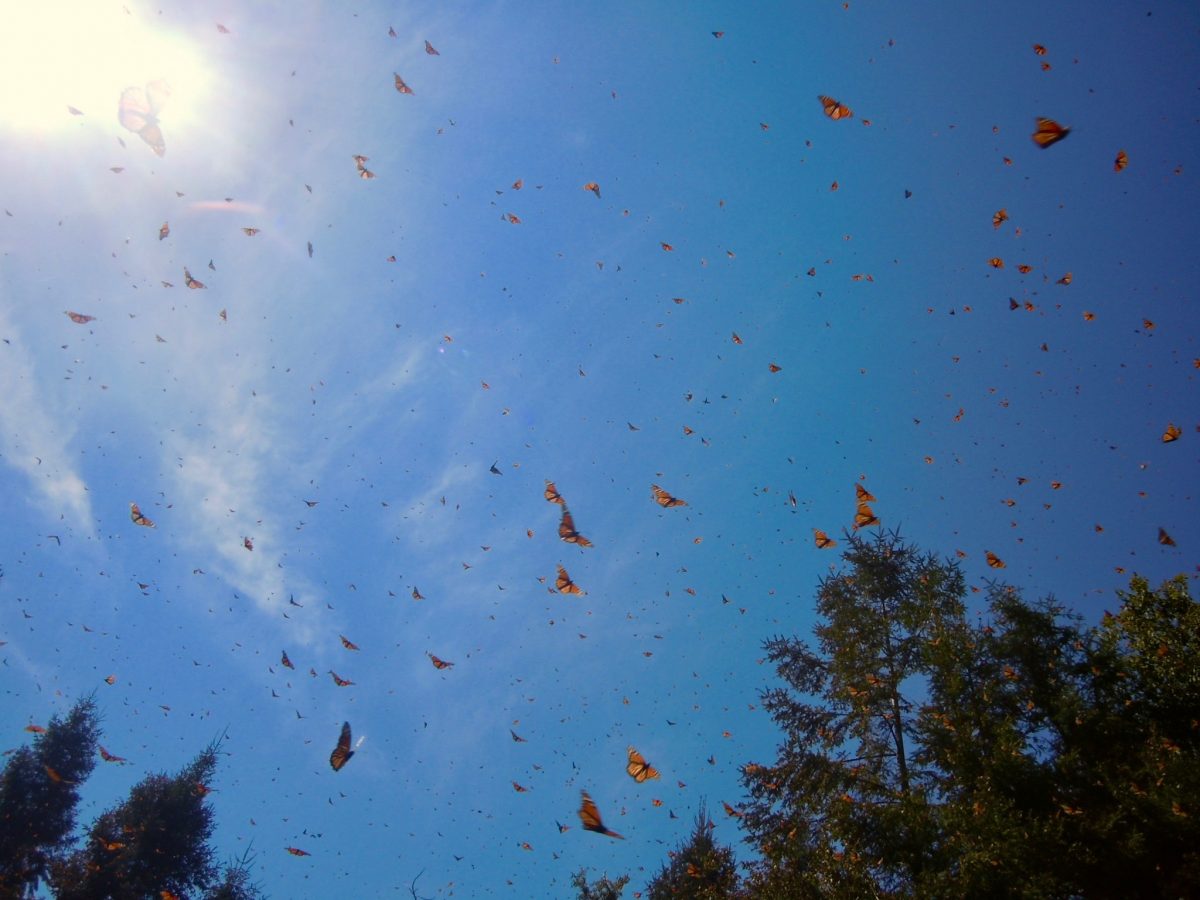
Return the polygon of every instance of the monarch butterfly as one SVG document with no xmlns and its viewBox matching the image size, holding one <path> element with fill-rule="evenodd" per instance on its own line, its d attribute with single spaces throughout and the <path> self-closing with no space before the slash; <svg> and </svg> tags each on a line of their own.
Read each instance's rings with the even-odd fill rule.
<svg viewBox="0 0 1200 900">
<path fill-rule="evenodd" d="M 1064 286 L 1068 286 L 1072 283 L 1073 277 L 1071 272 L 1067 272 L 1063 277 L 1059 279 L 1056 283 Z"/>
<path fill-rule="evenodd" d="M 101 758 L 107 762 L 115 762 L 119 763 L 124 762 L 128 762 L 126 758 L 115 755 L 106 750 L 103 746 L 97 744 Z"/>
<path fill-rule="evenodd" d="M 206 285 L 193 277 L 186 266 L 184 268 L 185 283 L 187 288 L 192 289 L 205 289 Z"/>
<path fill-rule="evenodd" d="M 823 95 L 819 95 L 818 99 L 822 105 L 825 115 L 834 120 L 853 117 L 853 114 L 850 108 L 833 98 Z"/>
<path fill-rule="evenodd" d="M 90 315 L 82 314 L 71 311 L 64 311 L 64 314 L 68 316 L 71 320 L 73 322 L 77 324 L 85 324 L 91 321 L 94 321 L 95 317 Z"/>
<path fill-rule="evenodd" d="M 441 670 L 453 667 L 455 663 L 443 660 L 427 651 L 427 656 L 429 656 L 433 666 L 437 669 Z"/>
<path fill-rule="evenodd" d="M 523 185 L 523 179 L 518 178 L 512 185 L 512 189 L 517 190 L 522 189 Z"/>
<path fill-rule="evenodd" d="M 521 224 L 521 219 L 516 215 L 508 212 L 505 216 L 510 224 Z"/>
<path fill-rule="evenodd" d="M 1175 540 L 1161 527 L 1158 528 L 1158 542 L 1165 546 L 1176 546 Z"/>
<path fill-rule="evenodd" d="M 997 257 L 993 257 L 988 260 L 988 264 L 994 268 L 999 269 L 1004 268 L 1004 263 L 1002 258 Z"/>
<path fill-rule="evenodd" d="M 399 75 L 394 73 L 394 84 L 396 89 L 399 93 L 412 95 L 414 93 Z"/>
<path fill-rule="evenodd" d="M 31 733 L 37 734 L 41 734 L 47 732 L 45 727 L 33 724 L 25 726 L 24 730 Z"/>
<path fill-rule="evenodd" d="M 414 586 L 411 593 L 414 600 L 422 600 L 426 598 L 421 594 L 416 586 Z"/>
<path fill-rule="evenodd" d="M 1016 267 L 1021 274 L 1027 274 L 1033 270 L 1033 267 L 1027 264 L 1020 264 Z"/>
<path fill-rule="evenodd" d="M 343 635 L 339 635 L 341 642 L 345 649 L 353 651 L 358 651 L 360 648 L 355 644 Z"/>
<path fill-rule="evenodd" d="M 515 781 L 511 781 L 514 791 L 519 793 L 524 792 L 528 792 L 529 789 Z"/>
<path fill-rule="evenodd" d="M 162 132 L 158 124 L 158 114 L 172 92 L 166 81 L 158 80 L 147 84 L 144 89 L 136 86 L 127 88 L 123 91 L 119 102 L 118 117 L 120 124 L 126 129 L 139 135 L 148 146 L 160 157 L 165 156 L 165 143 Z"/>
<path fill-rule="evenodd" d="M 355 684 L 353 681 L 341 678 L 339 675 L 332 670 L 328 671 L 337 686 L 340 687 L 350 686 Z"/>
<path fill-rule="evenodd" d="M 874 502 L 878 499 L 872 494 L 860 483 L 855 483 L 856 495 L 856 499 L 860 504 L 863 503 Z"/>
<path fill-rule="evenodd" d="M 243 227 L 241 230 L 248 236 L 252 237 L 260 233 L 260 229 L 253 227 Z"/>
<path fill-rule="evenodd" d="M 593 182 L 589 182 L 582 186 L 582 189 L 592 191 L 598 199 L 601 198 L 599 183 Z"/>
<path fill-rule="evenodd" d="M 159 234 L 159 239 L 160 241 L 164 239 L 169 236 L 170 232 L 169 223 L 165 221 L 160 227 Z"/>
<path fill-rule="evenodd" d="M 330 757 L 330 764 L 334 771 L 339 771 L 355 753 L 350 747 L 351 743 L 351 728 L 347 720 L 342 726 L 338 742 Z"/>
<path fill-rule="evenodd" d="M 718 39 L 722 38 L 725 32 L 723 31 L 713 31 L 712 34 L 714 38 Z"/>
<path fill-rule="evenodd" d="M 563 507 L 562 515 L 559 526 L 559 536 L 565 542 L 577 544 L 581 547 L 591 547 L 593 546 L 590 540 L 578 533 L 575 527 L 573 519 L 564 502 Z"/>
<path fill-rule="evenodd" d="M 552 481 L 546 480 L 545 484 L 544 497 L 548 502 L 565 505 L 565 502 Z"/>
<path fill-rule="evenodd" d="M 524 738 L 517 734 L 514 730 L 510 729 L 510 734 L 514 742 L 527 742 L 527 739 Z"/>
<path fill-rule="evenodd" d="M 864 502 L 858 505 L 854 521 L 854 530 L 880 524 L 879 519 L 868 504 Z"/>
<path fill-rule="evenodd" d="M 355 160 L 356 168 L 361 179 L 372 179 L 376 177 L 374 173 L 369 170 L 365 167 L 365 163 L 369 158 L 363 155 L 356 155 L 352 157 Z"/>
<path fill-rule="evenodd" d="M 661 506 L 665 508 L 669 508 L 688 505 L 686 501 L 671 495 L 657 485 L 651 484 L 654 500 Z"/>
<path fill-rule="evenodd" d="M 435 49 L 429 41 L 425 39 L 425 52 L 429 55 L 440 55 L 439 51 Z"/>
<path fill-rule="evenodd" d="M 1182 433 L 1181 429 L 1173 423 L 1169 423 L 1161 438 L 1163 443 L 1167 443 L 1175 441 L 1179 439 Z"/>
<path fill-rule="evenodd" d="M 249 551 L 253 551 L 254 547 L 253 540 L 248 536 L 243 538 L 243 545 L 245 549 Z"/>
<path fill-rule="evenodd" d="M 1030 137 L 1040 148 L 1044 149 L 1063 139 L 1069 134 L 1071 129 L 1063 126 L 1051 119 L 1040 117 L 1036 119 L 1036 128 Z"/>
<path fill-rule="evenodd" d="M 294 847 L 289 846 L 284 849 L 289 853 L 298 857 L 310 856 L 311 854 L 307 851 Z"/>
<path fill-rule="evenodd" d="M 1114 172 L 1120 172 L 1126 168 L 1128 164 L 1128 158 L 1127 153 L 1123 150 L 1119 150 L 1114 161 Z"/>
<path fill-rule="evenodd" d="M 603 823 L 597 807 L 587 791 L 583 790 L 581 794 L 581 805 L 578 812 L 583 829 L 606 835 L 618 839 L 624 839 L 623 835 L 617 833 L 605 827 Z"/>
<path fill-rule="evenodd" d="M 281 663 L 283 666 L 294 670 L 294 665 L 288 656 L 287 651 L 282 651 L 281 656 Z"/>
<path fill-rule="evenodd" d="M 1002 223 L 1008 220 L 1009 217 L 1005 208 L 1002 208 L 994 214 L 992 222 L 994 228 L 999 228 Z"/>
<path fill-rule="evenodd" d="M 723 800 L 722 805 L 727 815 L 737 818 L 742 818 L 744 814 L 733 807 Z"/>
<path fill-rule="evenodd" d="M 990 551 L 985 551 L 986 560 L 989 567 L 999 569 L 1006 567 L 1006 563 Z"/>
<path fill-rule="evenodd" d="M 742 345 L 743 341 L 740 337 L 736 332 L 732 332 L 731 336 L 732 342 L 736 345 Z"/>
<path fill-rule="evenodd" d="M 1037 56 L 1044 56 L 1047 52 L 1046 48 L 1042 45 L 1038 44 L 1033 44 L 1033 50 Z"/>
<path fill-rule="evenodd" d="M 586 591 L 579 588 L 571 579 L 565 568 L 558 564 L 557 569 L 556 588 L 560 593 L 581 596 L 586 595 Z"/>
<path fill-rule="evenodd" d="M 782 367 L 774 363 L 770 363 L 768 367 L 769 371 L 773 374 L 782 371 Z"/>
<path fill-rule="evenodd" d="M 137 525 L 151 528 L 156 527 L 154 522 L 142 514 L 137 504 L 131 501 L 130 506 L 130 512 L 131 520 Z"/>
<path fill-rule="evenodd" d="M 649 779 L 656 779 L 660 777 L 660 773 L 650 765 L 634 747 L 630 746 L 627 748 L 628 760 L 626 771 L 636 782 L 641 783 Z"/>
<path fill-rule="evenodd" d="M 667 252 L 670 252 L 674 250 L 673 245 L 664 242 L 660 242 L 660 245 L 663 250 Z"/>
<path fill-rule="evenodd" d="M 837 545 L 837 541 L 831 538 L 822 530 L 814 528 L 813 530 L 815 546 L 819 549 L 829 549 Z"/>
</svg>

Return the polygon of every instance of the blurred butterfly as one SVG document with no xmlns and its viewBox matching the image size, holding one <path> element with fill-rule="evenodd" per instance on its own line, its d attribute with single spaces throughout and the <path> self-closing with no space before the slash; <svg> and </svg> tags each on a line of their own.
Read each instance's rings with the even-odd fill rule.
<svg viewBox="0 0 1200 900">
<path fill-rule="evenodd" d="M 345 649 L 354 651 L 358 651 L 360 648 L 355 644 L 343 635 L 339 635 L 341 642 Z"/>
<path fill-rule="evenodd" d="M 649 779 L 656 779 L 660 777 L 660 773 L 650 765 L 634 747 L 630 746 L 627 748 L 628 760 L 626 771 L 636 782 L 641 783 Z"/>
<path fill-rule="evenodd" d="M 284 849 L 289 853 L 298 857 L 310 856 L 311 854 L 307 851 L 294 847 L 289 846 Z"/>
<path fill-rule="evenodd" d="M 667 508 L 682 506 L 688 506 L 687 502 L 679 498 L 674 497 L 657 485 L 652 485 L 653 496 L 656 502 L 662 507 Z"/>
<path fill-rule="evenodd" d="M 715 38 L 719 39 L 724 36 L 725 31 L 713 31 L 712 34 Z"/>
<path fill-rule="evenodd" d="M 604 826 L 597 807 L 590 796 L 586 791 L 581 791 L 581 805 L 578 812 L 583 829 L 595 832 L 619 839 L 624 839 L 622 835 L 612 831 Z"/>
<path fill-rule="evenodd" d="M 508 222 L 512 224 L 521 224 L 521 219 L 513 213 L 507 213 L 505 217 L 506 217 Z"/>
<path fill-rule="evenodd" d="M 859 503 L 874 502 L 878 499 L 872 494 L 860 483 L 855 483 L 856 493 L 856 499 Z"/>
<path fill-rule="evenodd" d="M 158 115 L 171 93 L 169 85 L 165 81 L 157 80 L 147 84 L 144 89 L 136 86 L 127 88 L 122 92 L 119 104 L 118 117 L 120 124 L 126 129 L 139 135 L 148 146 L 160 157 L 165 156 L 165 144 L 161 130 L 158 124 Z"/>
<path fill-rule="evenodd" d="M 858 505 L 854 521 L 854 529 L 862 528 L 880 524 L 879 519 L 867 503 L 861 501 Z"/>
<path fill-rule="evenodd" d="M 743 341 L 740 337 L 736 332 L 732 332 L 731 337 L 732 342 L 736 345 L 742 345 Z"/>
<path fill-rule="evenodd" d="M 833 120 L 837 120 L 845 118 L 849 118 L 853 116 L 851 109 L 833 98 L 823 95 L 819 95 L 818 99 L 822 104 L 825 114 Z"/>
<path fill-rule="evenodd" d="M 601 197 L 599 184 L 595 182 L 589 182 L 582 186 L 582 189 L 592 191 L 598 199 Z"/>
<path fill-rule="evenodd" d="M 281 658 L 281 664 L 286 667 L 290 669 L 294 669 L 295 668 L 286 651 L 282 651 Z"/>
<path fill-rule="evenodd" d="M 190 289 L 202 289 L 206 288 L 206 285 L 194 278 L 186 267 L 184 267 L 185 284 Z"/>
<path fill-rule="evenodd" d="M 427 651 L 427 655 L 430 659 L 434 667 L 439 670 L 453 667 L 455 664 L 452 662 L 443 660 Z"/>
<path fill-rule="evenodd" d="M 660 242 L 661 248 L 665 251 L 670 252 L 674 250 L 673 245 L 664 242 Z"/>
<path fill-rule="evenodd" d="M 169 223 L 165 221 L 160 228 L 159 233 L 159 239 L 160 241 L 164 239 L 169 236 L 170 232 Z"/>
<path fill-rule="evenodd" d="M 253 540 L 249 537 L 243 537 L 243 545 L 245 549 L 249 551 L 253 551 L 254 547 Z"/>
<path fill-rule="evenodd" d="M 1046 48 L 1042 45 L 1038 44 L 1033 44 L 1033 50 L 1037 56 L 1044 56 L 1047 52 Z"/>
<path fill-rule="evenodd" d="M 137 525 L 151 528 L 156 527 L 153 521 L 143 515 L 136 503 L 130 502 L 130 512 L 131 520 Z"/>
<path fill-rule="evenodd" d="M 560 539 L 566 542 L 576 544 L 582 547 L 593 547 L 592 542 L 577 532 L 573 519 L 564 502 L 563 504 L 562 516 L 558 528 Z"/>
<path fill-rule="evenodd" d="M 1073 277 L 1071 272 L 1067 272 L 1063 277 L 1059 279 L 1056 283 L 1064 286 L 1068 286 L 1072 283 Z"/>
<path fill-rule="evenodd" d="M 1039 117 L 1036 121 L 1036 128 L 1030 137 L 1040 148 L 1044 149 L 1063 139 L 1069 134 L 1071 129 L 1063 126 L 1051 119 Z"/>
<path fill-rule="evenodd" d="M 337 686 L 340 687 L 351 686 L 355 684 L 353 681 L 341 678 L 339 675 L 332 670 L 328 671 Z"/>
<path fill-rule="evenodd" d="M 1120 150 L 1117 154 L 1114 161 L 1114 172 L 1120 172 L 1126 168 L 1128 164 L 1128 157 L 1126 151 Z"/>
<path fill-rule="evenodd" d="M 371 179 L 377 176 L 365 167 L 365 163 L 369 158 L 362 155 L 356 155 L 352 157 L 355 160 L 356 168 L 361 179 Z"/>
<path fill-rule="evenodd" d="M 118 763 L 127 762 L 126 758 L 112 754 L 101 745 L 97 745 L 102 759 L 107 762 L 116 762 Z"/>
<path fill-rule="evenodd" d="M 517 734 L 514 730 L 510 729 L 510 734 L 514 742 L 527 742 L 527 739 L 524 738 Z"/>
<path fill-rule="evenodd" d="M 580 588 L 573 582 L 564 567 L 557 565 L 557 569 L 556 588 L 560 593 L 581 596 L 586 595 L 586 592 Z"/>
<path fill-rule="evenodd" d="M 1163 443 L 1167 443 L 1175 441 L 1179 439 L 1182 433 L 1181 429 L 1176 425 L 1172 423 L 1169 423 L 1161 438 Z"/>
<path fill-rule="evenodd" d="M 41 734 L 46 733 L 46 728 L 35 724 L 32 724 L 25 726 L 24 731 L 35 734 Z"/>
<path fill-rule="evenodd" d="M 777 373 L 782 371 L 782 367 L 774 363 L 770 363 L 768 367 L 771 373 Z"/>
<path fill-rule="evenodd" d="M 399 75 L 394 73 L 394 83 L 396 90 L 402 94 L 413 94 L 413 92 Z"/>
<path fill-rule="evenodd" d="M 1002 208 L 994 214 L 992 221 L 994 228 L 999 228 L 1001 224 L 1009 218 L 1006 208 Z"/>
<path fill-rule="evenodd" d="M 337 745 L 330 755 L 330 764 L 334 771 L 339 771 L 355 753 L 350 747 L 351 743 L 351 728 L 348 721 L 343 723 Z"/>
<path fill-rule="evenodd" d="M 831 538 L 822 530 L 814 528 L 813 530 L 815 546 L 819 549 L 829 549 L 837 545 L 837 541 Z"/>
<path fill-rule="evenodd" d="M 77 324 L 85 324 L 94 320 L 96 317 L 71 311 L 66 311 L 63 313 L 71 319 L 71 321 Z"/>
<path fill-rule="evenodd" d="M 565 502 L 552 481 L 546 480 L 545 483 L 544 497 L 548 502 L 565 505 Z"/>
<path fill-rule="evenodd" d="M 425 40 L 425 52 L 429 55 L 440 55 L 439 51 L 434 48 L 428 40 Z"/>
<path fill-rule="evenodd" d="M 1004 263 L 1002 259 L 998 257 L 993 257 L 988 260 L 988 264 L 994 268 L 999 269 L 1004 267 Z"/>
<path fill-rule="evenodd" d="M 241 230 L 248 236 L 254 236 L 260 233 L 260 229 L 253 227 L 243 227 Z"/>
<path fill-rule="evenodd" d="M 990 551 L 985 551 L 985 556 L 989 567 L 1000 569 L 1006 567 L 1006 563 Z"/>
<path fill-rule="evenodd" d="M 1176 542 L 1163 528 L 1159 527 L 1158 532 L 1158 542 L 1165 546 L 1176 546 Z"/>
<path fill-rule="evenodd" d="M 529 789 L 515 781 L 511 781 L 514 791 L 519 793 L 524 792 L 528 792 Z"/>
<path fill-rule="evenodd" d="M 727 815 L 737 818 L 742 818 L 744 814 L 733 807 L 723 800 L 722 805 Z"/>
</svg>

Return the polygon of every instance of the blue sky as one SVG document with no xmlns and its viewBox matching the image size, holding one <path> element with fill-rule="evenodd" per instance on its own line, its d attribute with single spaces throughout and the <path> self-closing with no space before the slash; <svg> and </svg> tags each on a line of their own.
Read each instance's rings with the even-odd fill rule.
<svg viewBox="0 0 1200 900">
<path fill-rule="evenodd" d="M 758 663 L 764 637 L 810 632 L 815 582 L 838 558 L 813 546 L 813 527 L 841 538 L 863 481 L 885 526 L 962 563 L 974 587 L 987 583 L 986 550 L 1007 562 L 1002 576 L 1031 596 L 1051 595 L 1095 621 L 1134 571 L 1155 581 L 1197 568 L 1197 311 L 1197 12 L 1190 4 L 1133 5 L 1092 16 L 1084 6 L 829 3 L 721 4 L 203 4 L 126 2 L 31 8 L 8 37 L 6 81 L 24 86 L 0 107 L 0 337 L 1 634 L 8 747 L 82 694 L 98 691 L 107 748 L 131 763 L 100 766 L 84 790 L 87 822 L 150 771 L 175 770 L 227 730 L 215 802 L 220 853 L 257 852 L 256 872 L 272 896 L 315 896 L 354 883 L 372 897 L 417 889 L 433 896 L 560 896 L 581 864 L 646 883 L 706 795 L 726 844 L 741 838 L 719 803 L 739 801 L 738 766 L 771 757 L 780 735 L 754 703 L 773 674 Z M 174 91 L 160 112 L 163 158 L 116 120 L 122 90 L 164 78 Z M 541 497 L 546 478 L 556 482 L 591 550 L 557 540 L 558 508 Z M 583 832 L 574 813 L 586 788 L 623 843 Z M 344 719 L 365 743 L 340 773 L 326 764 Z M 1068 139 L 1042 151 L 1029 138 L 1038 115 L 1072 127 Z M 664 774 L 639 786 L 623 773 L 630 743 Z M 818 93 L 842 100 L 855 116 L 837 123 L 823 115 Z M 551 594 L 559 563 L 588 594 Z M 650 499 L 654 483 L 689 503 L 663 510 Z M 131 500 L 158 525 L 146 530 L 129 521 Z M 456 664 L 435 671 L 427 651 Z M 358 178 L 355 155 L 378 177 Z M 206 289 L 184 287 L 184 266 Z"/>
</svg>

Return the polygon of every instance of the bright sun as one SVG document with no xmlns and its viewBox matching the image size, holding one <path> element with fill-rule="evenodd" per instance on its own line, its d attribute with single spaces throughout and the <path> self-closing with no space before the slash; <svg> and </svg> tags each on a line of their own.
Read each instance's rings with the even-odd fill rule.
<svg viewBox="0 0 1200 900">
<path fill-rule="evenodd" d="M 182 125 L 207 89 L 210 74 L 194 48 L 184 39 L 143 23 L 120 2 L 109 0 L 39 0 L 32 2 L 6 4 L 0 40 L 0 130 L 49 133 L 80 121 L 67 107 L 81 111 L 86 121 L 117 127 L 118 102 L 124 89 L 160 79 L 170 84 L 170 106 L 163 110 L 164 127 L 169 131 L 172 124 Z"/>
</svg>

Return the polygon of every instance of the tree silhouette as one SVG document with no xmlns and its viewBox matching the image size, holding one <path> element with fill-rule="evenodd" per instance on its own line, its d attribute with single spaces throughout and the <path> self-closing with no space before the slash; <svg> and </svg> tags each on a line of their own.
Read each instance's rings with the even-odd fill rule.
<svg viewBox="0 0 1200 900">
<path fill-rule="evenodd" d="M 671 855 L 670 859 L 648 885 L 645 894 L 648 900 L 667 900 L 672 897 L 687 900 L 721 900 L 735 896 L 738 883 L 736 865 L 732 849 L 717 844 L 713 837 L 714 826 L 702 798 L 692 833 Z"/>
<path fill-rule="evenodd" d="M 13 753 L 0 776 L 0 896 L 20 896 L 34 893 L 40 881 L 46 880 L 52 859 L 68 846 L 74 826 L 79 784 L 86 779 L 94 767 L 99 729 L 99 720 L 94 697 L 89 696 L 78 701 L 64 718 L 53 716 L 42 733 L 35 735 L 32 747 L 21 747 Z"/>
<path fill-rule="evenodd" d="M 582 867 L 572 875 L 571 885 L 578 891 L 578 900 L 619 900 L 624 888 L 631 879 L 626 874 L 612 881 L 605 874 L 595 882 L 588 882 L 586 868 Z"/>
<path fill-rule="evenodd" d="M 987 618 L 974 625 L 966 618 L 964 581 L 956 563 L 922 553 L 893 533 L 849 536 L 844 568 L 818 585 L 817 651 L 795 638 L 773 637 L 765 647 L 785 685 L 765 691 L 762 700 L 785 734 L 776 763 L 745 765 L 742 778 L 751 796 L 742 822 L 761 858 L 752 865 L 745 889 L 754 897 L 987 896 L 1184 896 L 1200 881 L 1200 612 L 1181 577 L 1154 591 L 1135 578 L 1117 613 L 1092 630 L 1051 600 L 1027 602 L 1009 585 L 990 585 Z"/>
</svg>

